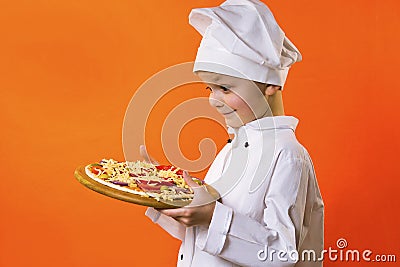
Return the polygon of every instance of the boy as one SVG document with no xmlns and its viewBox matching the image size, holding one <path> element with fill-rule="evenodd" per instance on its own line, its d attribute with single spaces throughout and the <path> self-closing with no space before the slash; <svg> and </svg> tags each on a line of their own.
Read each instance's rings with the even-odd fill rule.
<svg viewBox="0 0 400 267">
<path fill-rule="evenodd" d="M 199 187 L 195 188 L 195 197 L 190 207 L 157 211 L 150 207 L 145 214 L 182 242 L 178 257 L 178 266 L 323 266 L 318 259 L 323 248 L 323 203 L 318 187 L 311 160 L 307 152 L 296 139 L 294 133 L 298 120 L 283 113 L 282 90 L 290 65 L 302 59 L 299 51 L 285 36 L 267 7 L 259 1 L 229 0 L 218 7 L 212 8 L 194 9 L 189 16 L 190 22 L 203 36 L 196 58 L 194 71 L 205 83 L 210 92 L 210 103 L 224 117 L 229 129 L 235 136 L 219 153 L 208 171 L 205 180 L 219 191 L 221 198 L 217 201 L 210 199 L 206 191 Z M 197 187 L 185 171 L 184 178 L 190 186 Z M 313 251 L 311 259 L 302 257 L 304 251 Z"/>
</svg>

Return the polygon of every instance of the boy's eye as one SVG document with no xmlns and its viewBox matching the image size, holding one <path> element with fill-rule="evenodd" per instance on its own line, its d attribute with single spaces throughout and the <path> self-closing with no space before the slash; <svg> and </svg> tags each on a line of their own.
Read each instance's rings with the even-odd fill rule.
<svg viewBox="0 0 400 267">
<path fill-rule="evenodd" d="M 229 91 L 231 90 L 227 87 L 222 85 L 218 85 L 218 87 L 216 89 L 223 91 L 225 93 L 231 92 Z M 213 88 L 209 86 L 207 86 L 206 89 L 207 90 L 211 91 L 212 92 L 213 92 Z"/>
<path fill-rule="evenodd" d="M 221 85 L 219 86 L 222 91 L 227 92 L 231 90 L 225 86 Z"/>
</svg>

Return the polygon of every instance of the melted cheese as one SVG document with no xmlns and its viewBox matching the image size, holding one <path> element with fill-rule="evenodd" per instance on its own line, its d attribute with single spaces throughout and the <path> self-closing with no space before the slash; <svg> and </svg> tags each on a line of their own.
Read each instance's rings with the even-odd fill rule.
<svg viewBox="0 0 400 267">
<path fill-rule="evenodd" d="M 136 179 L 151 181 L 171 181 L 179 187 L 184 188 L 188 188 L 188 186 L 181 175 L 176 174 L 181 169 L 172 167 L 168 170 L 158 170 L 156 165 L 142 161 L 130 162 L 121 162 L 111 159 L 103 159 L 99 162 L 103 169 L 103 170 L 95 176 L 96 180 L 101 180 L 103 184 L 125 191 L 131 192 L 135 190 L 121 186 L 112 184 L 111 181 L 118 181 L 128 183 L 130 188 L 138 188 L 136 181 Z M 155 198 L 159 201 L 161 199 L 166 200 L 185 199 L 189 200 L 195 195 L 191 194 L 187 194 L 182 192 L 177 192 L 171 188 L 171 190 L 164 190 L 160 193 L 150 192 L 139 192 L 143 196 L 150 196 Z M 109 177 L 100 179 L 99 176 L 105 174 Z"/>
</svg>

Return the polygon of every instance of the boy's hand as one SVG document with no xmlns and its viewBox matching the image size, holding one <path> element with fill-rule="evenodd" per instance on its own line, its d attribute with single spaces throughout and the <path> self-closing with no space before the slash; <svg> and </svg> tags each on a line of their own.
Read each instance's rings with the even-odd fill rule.
<svg viewBox="0 0 400 267">
<path fill-rule="evenodd" d="M 184 171 L 183 176 L 187 184 L 191 187 L 194 192 L 194 197 L 191 203 L 187 206 L 182 208 L 172 209 L 159 209 L 160 212 L 175 219 L 175 220 L 179 222 L 187 227 L 199 225 L 203 225 L 208 226 L 210 223 L 214 212 L 215 204 L 216 199 L 211 196 L 205 188 L 204 186 L 200 186 L 192 180 L 187 171 Z"/>
<path fill-rule="evenodd" d="M 147 152 L 146 146 L 144 145 L 140 145 L 140 154 L 145 161 L 149 163 L 151 163 L 155 165 L 156 165 L 160 164 L 150 156 Z"/>
<path fill-rule="evenodd" d="M 191 203 L 187 206 L 183 208 L 171 209 L 159 209 L 160 212 L 164 214 L 173 218 L 187 227 L 191 226 L 200 225 L 209 225 L 211 221 L 213 215 L 215 204 L 216 199 L 211 196 L 203 185 L 202 187 L 192 180 L 192 178 L 187 171 L 183 171 L 183 177 L 188 185 L 191 187 L 194 192 L 194 197 Z M 153 164 L 158 165 L 158 162 L 151 157 L 147 152 L 145 145 L 140 145 L 140 153 L 145 161 Z"/>
</svg>

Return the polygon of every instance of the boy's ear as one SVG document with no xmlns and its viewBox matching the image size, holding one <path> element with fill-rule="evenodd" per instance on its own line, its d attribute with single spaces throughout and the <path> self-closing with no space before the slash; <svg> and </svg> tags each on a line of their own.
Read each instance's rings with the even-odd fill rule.
<svg viewBox="0 0 400 267">
<path fill-rule="evenodd" d="M 265 96 L 273 96 L 277 91 L 281 90 L 281 86 L 269 84 L 266 84 L 265 90 L 264 92 Z"/>
</svg>

